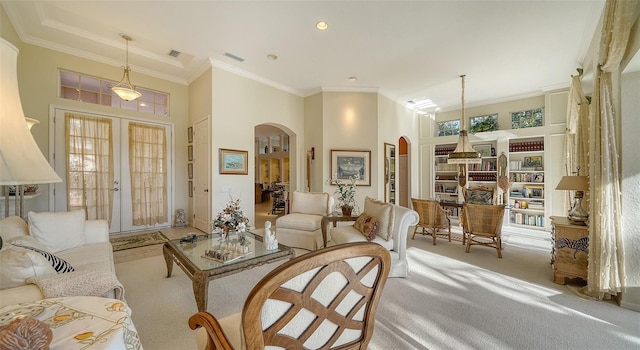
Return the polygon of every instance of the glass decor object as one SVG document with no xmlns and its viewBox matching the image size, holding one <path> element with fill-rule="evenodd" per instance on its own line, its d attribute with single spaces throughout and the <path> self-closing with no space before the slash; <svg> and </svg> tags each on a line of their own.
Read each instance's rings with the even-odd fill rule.
<svg viewBox="0 0 640 350">
<path fill-rule="evenodd" d="M 438 135 L 436 136 L 443 136 L 458 135 L 460 131 L 460 120 L 450 120 L 452 121 L 448 121 L 438 122 Z"/>
<path fill-rule="evenodd" d="M 494 131 L 498 130 L 498 114 L 496 114 L 477 116 L 470 118 L 470 122 L 471 126 L 470 129 L 470 133 L 474 134 L 479 132 L 483 132 Z"/>
<path fill-rule="evenodd" d="M 544 122 L 544 115 L 543 108 L 536 108 L 538 109 L 524 110 L 526 111 L 513 112 L 511 116 L 511 125 L 512 129 L 525 128 L 536 127 L 543 126 Z"/>
</svg>

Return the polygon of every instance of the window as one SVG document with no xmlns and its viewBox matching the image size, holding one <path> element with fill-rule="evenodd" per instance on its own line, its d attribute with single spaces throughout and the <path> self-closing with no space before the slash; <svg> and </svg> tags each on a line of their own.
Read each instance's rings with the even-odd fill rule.
<svg viewBox="0 0 640 350">
<path fill-rule="evenodd" d="M 493 114 L 489 115 L 477 116 L 470 118 L 470 133 L 474 134 L 479 132 L 483 132 L 494 131 L 498 130 L 498 114 Z"/>
<path fill-rule="evenodd" d="M 121 99 L 111 91 L 111 87 L 117 83 L 113 81 L 106 80 L 69 71 L 60 70 L 59 75 L 60 97 L 62 98 L 103 105 L 123 109 L 163 116 L 168 116 L 169 94 L 142 88 L 136 88 L 143 96 L 133 101 L 125 101 Z"/>
<path fill-rule="evenodd" d="M 543 108 L 536 109 L 528 110 L 517 112 L 512 113 L 511 121 L 512 129 L 525 128 L 543 126 L 544 122 L 544 117 Z"/>
<path fill-rule="evenodd" d="M 460 120 L 452 120 L 450 121 L 438 122 L 438 136 L 443 136 L 458 135 L 460 130 Z"/>
</svg>

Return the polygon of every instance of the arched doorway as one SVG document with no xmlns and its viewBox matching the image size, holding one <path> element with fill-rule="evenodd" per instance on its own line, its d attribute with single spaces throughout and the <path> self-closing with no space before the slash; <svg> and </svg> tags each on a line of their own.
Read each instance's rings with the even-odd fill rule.
<svg viewBox="0 0 640 350">
<path fill-rule="evenodd" d="M 403 136 L 398 139 L 398 168 L 396 172 L 397 173 L 398 189 L 398 200 L 397 204 L 404 207 L 408 207 L 410 199 L 410 192 L 411 185 L 410 181 L 411 177 L 410 160 L 410 145 L 406 137 Z"/>
</svg>

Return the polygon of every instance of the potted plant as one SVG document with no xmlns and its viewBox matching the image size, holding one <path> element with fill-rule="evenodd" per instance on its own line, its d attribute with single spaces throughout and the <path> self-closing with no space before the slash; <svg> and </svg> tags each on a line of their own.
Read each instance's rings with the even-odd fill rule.
<svg viewBox="0 0 640 350">
<path fill-rule="evenodd" d="M 355 197 L 356 189 L 356 181 L 360 178 L 357 175 L 349 177 L 349 182 L 345 183 L 338 179 L 333 179 L 329 182 L 338 186 L 334 193 L 337 197 L 338 205 L 341 209 L 343 216 L 351 216 L 353 209 L 357 206 Z"/>
<path fill-rule="evenodd" d="M 248 226 L 249 220 L 244 214 L 240 205 L 240 198 L 236 199 L 230 198 L 229 202 L 225 208 L 219 213 L 213 221 L 213 225 L 220 233 L 222 238 L 228 238 L 230 231 L 235 231 L 239 233 L 245 232 Z"/>
</svg>

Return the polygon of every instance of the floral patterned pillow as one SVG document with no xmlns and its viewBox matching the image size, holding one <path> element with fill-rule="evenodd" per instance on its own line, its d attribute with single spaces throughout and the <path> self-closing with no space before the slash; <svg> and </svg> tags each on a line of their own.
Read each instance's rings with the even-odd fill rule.
<svg viewBox="0 0 640 350">
<path fill-rule="evenodd" d="M 364 235 L 367 241 L 371 241 L 375 238 L 378 231 L 379 221 L 378 219 L 372 216 L 365 214 L 361 214 L 356 220 L 353 227 Z"/>
</svg>

